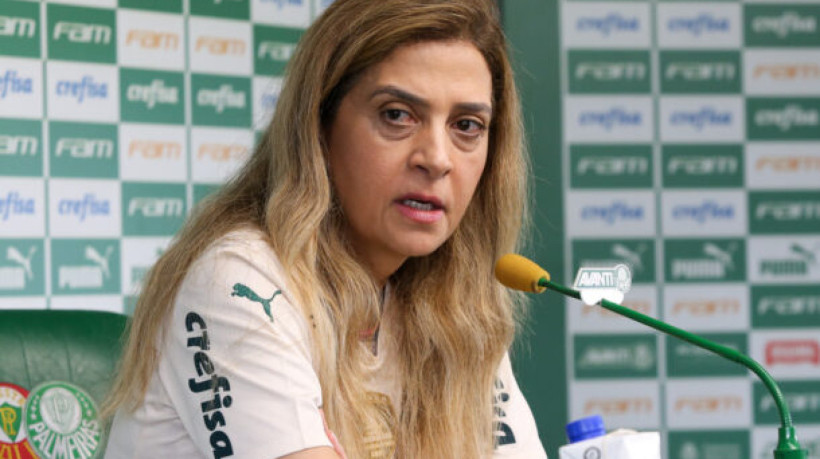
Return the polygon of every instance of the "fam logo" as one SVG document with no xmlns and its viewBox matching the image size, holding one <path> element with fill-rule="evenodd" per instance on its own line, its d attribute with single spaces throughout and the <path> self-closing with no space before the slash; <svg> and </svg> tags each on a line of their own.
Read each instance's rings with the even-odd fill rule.
<svg viewBox="0 0 820 459">
<path fill-rule="evenodd" d="M 708 198 L 699 204 L 681 204 L 675 205 L 672 209 L 672 216 L 673 220 L 693 221 L 701 225 L 714 220 L 722 221 L 733 220 L 736 218 L 735 206 L 730 204 L 721 204 Z"/>
<path fill-rule="evenodd" d="M 0 37 L 7 37 L 30 38 L 34 38 L 37 30 L 37 23 L 35 19 L 30 17 L 20 17 L 16 16 L 0 15 Z"/>
<path fill-rule="evenodd" d="M 682 187 L 701 188 L 705 186 L 712 187 L 738 187 L 743 186 L 743 154 L 742 147 L 727 145 L 686 146 L 670 145 L 663 147 L 663 184 L 667 187 Z M 708 155 L 702 152 L 709 151 Z"/>
<path fill-rule="evenodd" d="M 0 99 L 4 99 L 12 95 L 27 95 L 32 94 L 33 89 L 33 80 L 32 78 L 19 75 L 17 71 L 13 69 L 7 69 L 0 77 Z"/>
<path fill-rule="evenodd" d="M 621 51 L 573 50 L 568 53 L 569 85 L 571 93 L 649 93 L 651 89 L 649 75 L 650 56 L 648 51 Z"/>
<path fill-rule="evenodd" d="M 0 220 L 4 222 L 14 218 L 16 216 L 34 216 L 36 213 L 35 198 L 26 196 L 20 192 L 15 190 L 9 190 L 5 196 L 0 195 Z"/>
<path fill-rule="evenodd" d="M 104 159 L 112 158 L 114 153 L 114 143 L 110 139 L 98 138 L 60 138 L 57 142 L 56 147 L 55 156 L 60 157 L 64 155 L 72 158 L 83 159 L 91 159 L 95 158 Z"/>
<path fill-rule="evenodd" d="M 600 178 L 629 177 L 630 181 L 639 177 L 644 177 L 649 173 L 651 165 L 651 157 L 644 154 L 630 154 L 627 152 L 622 153 L 606 154 L 602 151 L 600 155 L 596 155 L 593 151 L 589 154 L 579 153 L 574 170 L 577 178 L 593 177 Z"/>
<path fill-rule="evenodd" d="M 796 155 L 761 155 L 755 162 L 754 170 L 759 171 L 771 171 L 785 174 L 806 171 L 811 171 L 820 172 L 820 155 L 798 154 Z"/>
<path fill-rule="evenodd" d="M 759 64 L 754 66 L 752 73 L 752 77 L 756 79 L 761 78 L 767 78 L 773 80 L 789 81 L 804 80 L 815 80 L 820 78 L 820 64 L 804 62 L 796 63 Z"/>
<path fill-rule="evenodd" d="M 704 34 L 725 33 L 729 31 L 731 27 L 731 22 L 729 18 L 725 17 L 717 17 L 710 13 L 703 12 L 693 16 L 678 16 L 669 18 L 666 23 L 667 31 L 678 33 L 683 32 L 698 37 Z"/>
<path fill-rule="evenodd" d="M 799 365 L 820 366 L 820 342 L 816 339 L 775 339 L 767 342 L 765 346 L 765 363 L 768 367 L 772 367 L 780 365 L 792 366 Z"/>
<path fill-rule="evenodd" d="M 741 412 L 744 408 L 744 402 L 743 397 L 727 395 L 721 396 L 706 396 L 682 397 L 675 400 L 673 411 L 676 414 L 701 414 L 716 415 Z"/>
<path fill-rule="evenodd" d="M 240 56 L 246 53 L 247 49 L 247 43 L 243 40 L 236 38 L 230 38 L 214 36 L 199 36 L 196 41 L 194 51 L 198 53 L 205 52 L 214 56 L 223 56 L 227 55 Z"/>
<path fill-rule="evenodd" d="M 646 377 L 652 377 L 657 376 L 656 337 L 652 335 L 576 335 L 574 339 L 575 359 L 575 373 L 577 378 Z"/>
<path fill-rule="evenodd" d="M 82 7 L 54 4 L 46 5 L 49 30 L 48 39 L 48 56 L 55 59 L 107 63 L 116 64 L 116 18 L 114 10 Z"/>
<path fill-rule="evenodd" d="M 752 324 L 755 328 L 781 327 L 785 328 L 806 327 L 820 327 L 820 288 L 814 285 L 782 286 L 752 286 L 753 311 Z"/>
<path fill-rule="evenodd" d="M 70 79 L 58 80 L 56 84 L 56 95 L 60 97 L 72 99 L 79 104 L 96 99 L 103 100 L 108 98 L 108 83 L 95 81 L 93 75 L 84 75 L 81 79 L 77 80 Z"/>
<path fill-rule="evenodd" d="M 641 28 L 641 22 L 637 16 L 625 16 L 618 12 L 610 12 L 604 16 L 583 16 L 578 18 L 575 25 L 575 29 L 580 32 L 592 32 L 598 34 L 603 37 L 608 37 L 613 34 L 624 31 L 631 32 L 638 32 Z"/>
<path fill-rule="evenodd" d="M 63 21 L 58 21 L 54 27 L 53 38 L 55 41 L 66 40 L 73 43 L 96 44 L 107 44 L 111 43 L 112 37 L 112 27 L 101 24 L 94 24 Z"/>
<path fill-rule="evenodd" d="M 666 80 L 683 80 L 689 82 L 703 82 L 708 81 L 713 82 L 726 80 L 731 81 L 738 79 L 737 64 L 733 62 L 710 62 L 683 61 L 679 62 L 670 62 L 665 68 L 663 75 Z"/>
<path fill-rule="evenodd" d="M 302 34 L 302 29 L 263 25 L 255 24 L 253 28 L 254 51 L 254 73 L 258 75 L 264 75 L 279 76 L 283 75 L 286 64 L 290 59 L 295 51 L 298 42 Z"/>
<path fill-rule="evenodd" d="M 291 43 L 275 41 L 261 41 L 257 48 L 257 58 L 264 59 L 268 59 L 282 63 L 289 61 L 295 51 L 296 47 L 296 43 Z"/>
<path fill-rule="evenodd" d="M 0 133 L 0 158 L 5 156 L 26 157 L 35 157 L 39 151 L 39 144 L 40 140 L 38 137 L 26 135 L 13 135 L 2 133 Z"/>
<path fill-rule="evenodd" d="M 179 34 L 172 32 L 152 30 L 150 29 L 132 29 L 127 32 L 125 42 L 126 47 L 136 46 L 145 50 L 179 50 L 180 38 Z"/>
<path fill-rule="evenodd" d="M 180 159 L 182 154 L 182 146 L 180 143 L 171 141 L 163 141 L 148 139 L 135 139 L 128 143 L 127 152 L 128 157 L 136 157 L 148 160 L 169 159 Z"/>
<path fill-rule="evenodd" d="M 650 397 L 609 397 L 605 398 L 597 397 L 592 397 L 585 402 L 583 406 L 583 415 L 596 414 L 600 414 L 604 416 L 650 415 L 656 410 L 656 402 Z"/>
<path fill-rule="evenodd" d="M 738 316 L 741 312 L 741 302 L 736 298 L 725 297 L 719 298 L 697 299 L 681 299 L 674 302 L 671 311 L 671 316 L 685 316 L 701 318 L 709 318 L 717 316 Z"/>
<path fill-rule="evenodd" d="M 794 233 L 816 233 L 820 225 L 820 193 L 812 192 L 754 192 L 749 194 L 750 204 L 750 229 L 752 233 L 763 234 Z"/>
<path fill-rule="evenodd" d="M 123 190 L 123 231 L 126 236 L 171 236 L 180 228 L 186 212 L 186 196 L 185 185 L 172 184 L 134 183 L 127 182 L 122 184 Z"/>
<path fill-rule="evenodd" d="M 805 423 L 820 423 L 820 388 L 814 381 L 783 381 L 779 383 L 783 393 L 784 397 L 793 416 Z M 754 389 L 755 407 L 755 424 L 775 424 L 779 419 L 777 404 L 761 383 L 755 383 Z"/>
<path fill-rule="evenodd" d="M 721 127 L 731 126 L 734 121 L 732 111 L 720 111 L 711 106 L 705 106 L 696 111 L 684 110 L 680 110 L 672 111 L 669 118 L 671 125 L 676 125 L 691 126 L 697 131 L 701 131 L 706 127 L 712 126 Z"/>
<path fill-rule="evenodd" d="M 52 280 L 55 293 L 117 293 L 119 289 L 119 242 L 114 240 L 64 240 L 58 239 L 52 241 Z"/>
<path fill-rule="evenodd" d="M 631 111 L 622 107 L 613 107 L 608 110 L 601 111 L 593 110 L 588 110 L 580 112 L 578 121 L 581 126 L 599 126 L 608 131 L 612 130 L 619 127 L 631 127 L 640 126 L 644 124 L 643 114 L 639 111 Z"/>
<path fill-rule="evenodd" d="M 0 295 L 25 294 L 42 294 L 44 290 L 43 253 L 43 244 L 41 240 L 21 239 L 17 240 L 4 240 L 0 245 Z"/>
<path fill-rule="evenodd" d="M 745 252 L 742 240 L 702 241 L 697 240 L 671 239 L 666 241 L 666 278 L 670 281 L 739 281 L 745 278 Z"/>
<path fill-rule="evenodd" d="M 249 149 L 246 145 L 238 144 L 214 143 L 202 143 L 197 151 L 196 158 L 199 160 L 206 160 L 220 163 L 240 161 L 247 157 L 249 153 Z"/>
<path fill-rule="evenodd" d="M 117 165 L 118 161 L 117 146 L 117 129 L 115 125 L 60 122 L 53 121 L 49 123 L 51 147 L 50 164 L 50 172 L 53 177 L 117 178 Z"/>
</svg>

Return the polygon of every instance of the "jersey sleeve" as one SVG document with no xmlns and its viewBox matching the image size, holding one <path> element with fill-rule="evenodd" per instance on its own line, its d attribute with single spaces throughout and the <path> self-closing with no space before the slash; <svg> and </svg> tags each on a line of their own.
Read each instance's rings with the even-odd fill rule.
<svg viewBox="0 0 820 459">
<path fill-rule="evenodd" d="M 188 434 L 204 457 L 274 458 L 311 447 L 330 446 L 319 411 L 322 404 L 320 383 L 312 362 L 308 323 L 284 290 L 279 267 L 271 249 L 261 239 L 219 245 L 209 250 L 193 265 L 178 294 L 171 323 L 165 331 L 159 371 L 160 379 Z"/>
<path fill-rule="evenodd" d="M 540 440 L 533 415 L 516 382 L 508 355 L 505 355 L 499 367 L 495 384 L 494 411 L 496 446 L 493 457 L 499 459 L 546 459 L 547 455 Z"/>
</svg>

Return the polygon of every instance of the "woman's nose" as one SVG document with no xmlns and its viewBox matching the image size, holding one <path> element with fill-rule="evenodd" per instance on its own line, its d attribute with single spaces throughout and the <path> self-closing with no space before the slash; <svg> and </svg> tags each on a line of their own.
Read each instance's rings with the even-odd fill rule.
<svg viewBox="0 0 820 459">
<path fill-rule="evenodd" d="M 428 127 L 418 133 L 418 141 L 415 146 L 410 159 L 411 163 L 411 167 L 422 170 L 432 178 L 440 178 L 446 176 L 451 170 L 453 166 L 451 155 L 451 145 L 447 130 L 443 128 Z"/>
</svg>

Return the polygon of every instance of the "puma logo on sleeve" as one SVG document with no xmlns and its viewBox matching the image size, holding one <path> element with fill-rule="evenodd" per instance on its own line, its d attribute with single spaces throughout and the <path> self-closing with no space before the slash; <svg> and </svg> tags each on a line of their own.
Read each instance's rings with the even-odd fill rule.
<svg viewBox="0 0 820 459">
<path fill-rule="evenodd" d="M 261 304 L 266 314 L 272 323 L 274 321 L 271 310 L 271 303 L 276 296 L 282 293 L 281 290 L 276 290 L 268 300 L 261 297 L 249 287 L 240 283 L 233 284 L 233 290 L 230 296 L 237 296 L 245 298 L 253 302 L 256 302 Z"/>
</svg>

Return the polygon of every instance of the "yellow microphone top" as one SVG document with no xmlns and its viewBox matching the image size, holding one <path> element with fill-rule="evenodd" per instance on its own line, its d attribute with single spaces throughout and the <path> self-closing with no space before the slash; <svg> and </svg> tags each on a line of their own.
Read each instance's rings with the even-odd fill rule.
<svg viewBox="0 0 820 459">
<path fill-rule="evenodd" d="M 534 293 L 540 293 L 547 289 L 539 284 L 540 279 L 544 278 L 550 281 L 550 276 L 548 272 L 527 258 L 517 254 L 504 254 L 497 262 L 495 266 L 495 276 L 497 280 L 507 287 L 518 290 Z"/>
</svg>

